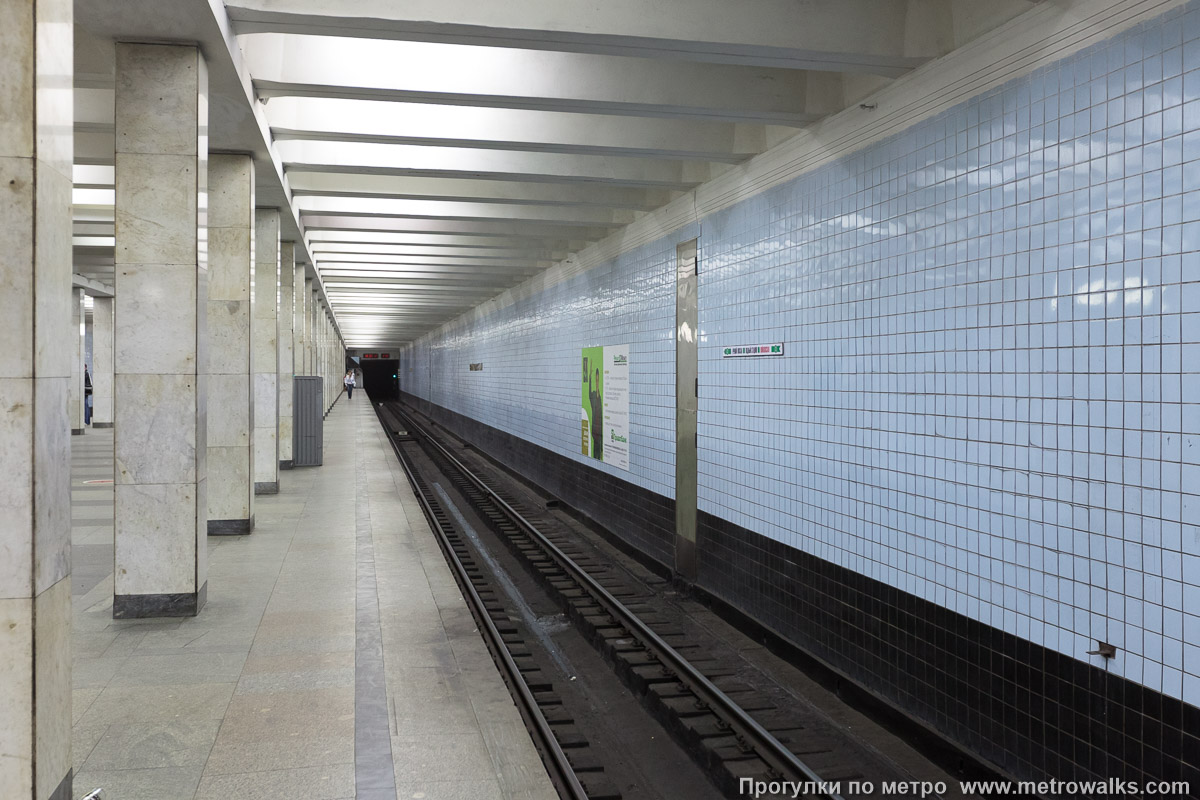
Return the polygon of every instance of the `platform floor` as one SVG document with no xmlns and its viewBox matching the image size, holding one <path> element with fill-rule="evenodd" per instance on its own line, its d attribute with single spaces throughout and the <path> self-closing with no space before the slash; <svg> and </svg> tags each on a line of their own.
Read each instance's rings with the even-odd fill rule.
<svg viewBox="0 0 1200 800">
<path fill-rule="evenodd" d="M 112 620 L 112 486 L 102 482 L 112 476 L 112 430 L 92 430 L 72 438 L 74 730 L 75 798 L 102 786 L 104 800 L 255 800 L 260 798 L 482 800 L 497 798 L 551 799 L 557 796 L 364 394 L 351 401 L 341 398 L 325 423 L 325 465 L 282 472 L 279 495 L 256 497 L 256 529 L 248 536 L 209 538 L 208 603 L 197 618 L 121 621 Z"/>
</svg>

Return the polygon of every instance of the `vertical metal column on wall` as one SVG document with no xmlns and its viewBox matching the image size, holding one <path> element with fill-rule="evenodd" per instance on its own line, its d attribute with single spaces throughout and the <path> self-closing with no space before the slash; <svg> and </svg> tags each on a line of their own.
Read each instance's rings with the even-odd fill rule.
<svg viewBox="0 0 1200 800">
<path fill-rule="evenodd" d="M 676 332 L 676 475 L 675 488 L 676 512 L 675 572 L 685 580 L 694 581 L 697 576 L 696 537 L 697 502 L 697 405 L 698 371 L 697 329 L 698 321 L 697 289 L 697 239 L 677 245 L 676 279 L 677 287 Z"/>
</svg>

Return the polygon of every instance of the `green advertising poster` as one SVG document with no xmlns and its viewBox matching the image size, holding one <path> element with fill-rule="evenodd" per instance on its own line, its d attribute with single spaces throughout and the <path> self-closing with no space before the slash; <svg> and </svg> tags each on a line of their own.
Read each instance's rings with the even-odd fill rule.
<svg viewBox="0 0 1200 800">
<path fill-rule="evenodd" d="M 628 346 L 584 347 L 581 352 L 582 370 L 580 453 L 624 469 L 629 470 L 628 428 L 629 420 L 629 383 Z"/>
</svg>

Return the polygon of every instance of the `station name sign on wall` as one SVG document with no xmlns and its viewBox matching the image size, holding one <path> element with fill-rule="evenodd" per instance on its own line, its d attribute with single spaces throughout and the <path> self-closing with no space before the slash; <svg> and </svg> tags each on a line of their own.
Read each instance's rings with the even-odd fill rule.
<svg viewBox="0 0 1200 800">
<path fill-rule="evenodd" d="M 784 356 L 784 343 L 771 343 L 769 344 L 762 344 L 727 346 L 722 349 L 722 358 L 728 358 L 776 356 Z"/>
</svg>

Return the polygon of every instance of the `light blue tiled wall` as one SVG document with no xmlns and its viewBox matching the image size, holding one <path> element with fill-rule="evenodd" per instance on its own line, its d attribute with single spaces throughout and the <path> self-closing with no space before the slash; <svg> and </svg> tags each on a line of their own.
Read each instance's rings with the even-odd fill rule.
<svg viewBox="0 0 1200 800">
<path fill-rule="evenodd" d="M 981 96 L 891 138 L 704 219 L 700 231 L 700 508 L 1078 659 L 1100 639 L 1122 648 L 1109 670 L 1200 705 L 1200 243 L 1200 9 L 1196 3 Z M 580 346 L 629 342 L 635 355 L 633 481 L 672 497 L 672 266 L 675 244 L 696 234 L 684 231 L 468 327 L 450 327 L 413 348 L 416 370 L 432 364 L 432 377 L 412 381 L 415 394 L 563 453 L 573 453 L 578 402 L 575 372 Z M 720 359 L 724 345 L 786 341 L 781 359 Z M 470 361 L 485 361 L 484 373 L 467 373 Z"/>
<path fill-rule="evenodd" d="M 403 390 L 669 497 L 674 496 L 674 342 L 673 338 L 675 242 L 662 240 L 626 253 L 611 262 L 550 287 L 536 298 L 528 298 L 474 323 L 453 322 L 402 353 L 401 372 L 410 376 Z M 580 358 L 583 347 L 624 344 L 630 346 L 630 471 L 624 471 L 579 454 Z M 469 371 L 469 363 L 484 363 L 483 371 Z"/>
</svg>

